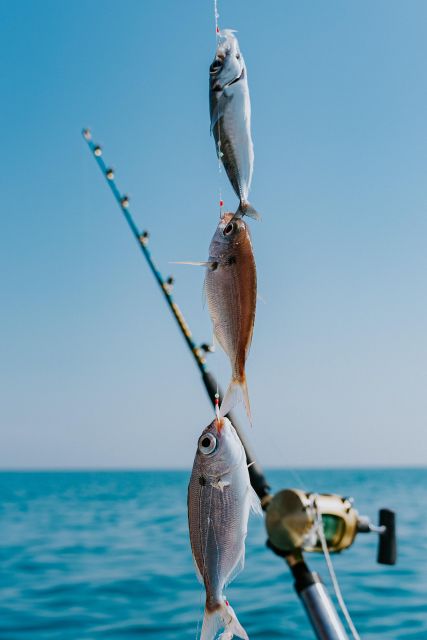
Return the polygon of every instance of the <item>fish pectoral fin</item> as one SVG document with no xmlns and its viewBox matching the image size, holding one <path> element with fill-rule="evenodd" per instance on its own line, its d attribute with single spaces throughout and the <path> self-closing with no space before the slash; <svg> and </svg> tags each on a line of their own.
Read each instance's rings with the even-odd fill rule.
<svg viewBox="0 0 427 640">
<path fill-rule="evenodd" d="M 251 485 L 247 488 L 250 494 L 250 505 L 251 511 L 257 515 L 263 515 L 263 513 L 260 500 L 258 496 L 252 486 Z"/>
<path fill-rule="evenodd" d="M 245 562 L 245 548 L 244 543 L 241 552 L 234 566 L 225 580 L 224 587 L 225 588 L 231 583 L 244 568 Z M 246 538 L 246 533 L 245 536 Z"/>
<path fill-rule="evenodd" d="M 221 491 L 223 491 L 226 486 L 230 486 L 231 483 L 230 482 L 226 480 L 219 479 L 216 481 L 211 483 L 212 487 L 213 487 Z"/>
</svg>

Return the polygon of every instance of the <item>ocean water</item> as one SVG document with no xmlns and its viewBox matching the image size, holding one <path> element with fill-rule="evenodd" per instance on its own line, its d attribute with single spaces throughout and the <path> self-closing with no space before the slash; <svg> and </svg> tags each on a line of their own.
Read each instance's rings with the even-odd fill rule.
<svg viewBox="0 0 427 640">
<path fill-rule="evenodd" d="M 189 545 L 186 515 L 186 494 L 189 472 L 86 472 L 0 473 L 0 636 L 1 640 L 96 639 L 122 640 L 140 637 L 148 640 L 196 638 L 203 611 L 203 590 L 195 576 Z M 304 485 L 307 490 L 335 492 L 354 496 L 359 512 L 375 517 L 380 506 L 396 509 L 398 518 L 398 564 L 394 567 L 379 566 L 375 561 L 377 541 L 375 534 L 359 535 L 353 547 L 334 558 L 336 571 L 349 609 L 363 639 L 427 640 L 427 469 L 380 470 L 298 471 L 298 478 L 287 470 L 267 472 L 273 490 Z M 251 639 L 295 638 L 308 640 L 315 638 L 301 605 L 293 590 L 291 577 L 285 564 L 265 547 L 265 531 L 262 517 L 251 517 L 248 537 L 245 569 L 227 589 L 227 595 Z M 310 567 L 319 572 L 329 587 L 327 572 L 322 556 L 309 555 L 307 559 Z"/>
</svg>

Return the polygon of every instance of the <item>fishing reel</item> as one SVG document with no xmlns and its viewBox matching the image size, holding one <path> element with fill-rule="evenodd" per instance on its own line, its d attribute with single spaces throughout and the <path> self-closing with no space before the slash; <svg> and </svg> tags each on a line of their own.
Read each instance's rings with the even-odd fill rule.
<svg viewBox="0 0 427 640">
<path fill-rule="evenodd" d="M 360 516 L 354 507 L 352 498 L 347 498 L 334 494 L 307 493 L 296 489 L 285 489 L 274 495 L 266 508 L 266 526 L 269 538 L 267 545 L 280 556 L 286 556 L 303 552 L 323 552 L 325 543 L 329 552 L 339 552 L 351 546 L 357 534 L 374 532 L 379 535 L 377 563 L 392 565 L 396 564 L 396 546 L 395 513 L 385 508 L 379 511 L 379 525 L 374 525 L 366 516 Z"/>
</svg>

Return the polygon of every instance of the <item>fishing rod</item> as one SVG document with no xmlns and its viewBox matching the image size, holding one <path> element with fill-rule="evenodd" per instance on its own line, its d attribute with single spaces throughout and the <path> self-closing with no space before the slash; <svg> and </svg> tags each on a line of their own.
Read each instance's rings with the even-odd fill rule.
<svg viewBox="0 0 427 640">
<path fill-rule="evenodd" d="M 285 560 L 294 578 L 294 588 L 303 605 L 318 640 L 350 640 L 326 588 L 317 573 L 309 570 L 304 558 L 304 553 L 322 552 L 325 556 L 338 601 L 353 638 L 359 639 L 340 592 L 329 556 L 329 552 L 339 552 L 351 546 L 357 534 L 373 532 L 379 535 L 377 563 L 393 565 L 396 561 L 395 513 L 387 509 L 381 509 L 379 513 L 379 525 L 374 525 L 366 516 L 360 516 L 354 507 L 352 499 L 332 494 L 307 493 L 296 489 L 284 489 L 273 495 L 262 470 L 256 460 L 234 415 L 230 414 L 230 418 L 244 446 L 248 463 L 251 483 L 261 501 L 262 507 L 266 514 L 265 523 L 268 536 L 267 545 L 274 553 Z M 197 346 L 181 311 L 172 296 L 173 278 L 164 279 L 156 265 L 148 248 L 149 231 L 140 231 L 131 214 L 128 197 L 119 191 L 114 178 L 114 170 L 106 165 L 103 159 L 101 146 L 94 143 L 89 129 L 83 129 L 82 134 L 89 148 L 108 184 L 139 246 L 198 367 L 207 393 L 214 407 L 222 394 L 212 373 L 208 370 L 205 355 L 211 348 L 206 344 Z"/>
<path fill-rule="evenodd" d="M 216 403 L 221 401 L 222 394 L 213 375 L 208 369 L 204 353 L 208 353 L 212 348 L 206 344 L 198 346 L 193 339 L 190 329 L 180 309 L 172 296 L 172 290 L 174 281 L 172 277 L 164 278 L 155 263 L 148 247 L 149 237 L 148 231 L 140 231 L 131 214 L 128 196 L 121 193 L 116 184 L 114 170 L 106 165 L 103 159 L 101 146 L 93 142 L 90 130 L 86 128 L 81 131 L 91 152 L 107 182 L 138 245 L 160 289 L 186 343 L 201 374 L 202 380 L 208 395 L 214 407 Z M 230 419 L 242 442 L 247 458 L 251 483 L 262 503 L 269 494 L 270 488 L 260 466 L 257 462 L 243 431 L 234 415 L 230 414 Z"/>
</svg>

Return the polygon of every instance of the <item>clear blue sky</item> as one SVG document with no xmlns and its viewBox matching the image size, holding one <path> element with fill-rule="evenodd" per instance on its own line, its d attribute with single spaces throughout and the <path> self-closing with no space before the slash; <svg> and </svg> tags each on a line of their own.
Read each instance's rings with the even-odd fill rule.
<svg viewBox="0 0 427 640">
<path fill-rule="evenodd" d="M 79 132 L 88 125 L 104 148 L 105 161 L 116 168 L 118 185 L 132 197 L 132 209 L 139 225 L 151 231 L 151 248 L 162 271 L 177 275 L 176 296 L 199 342 L 209 339 L 211 331 L 207 309 L 202 307 L 202 270 L 169 265 L 170 260 L 204 260 L 216 225 L 219 176 L 208 116 L 208 68 L 214 52 L 213 2 L 198 0 L 56 1 L 3 1 L 0 29 L 1 69 L 1 197 L 0 468 L 191 466 L 198 434 L 213 416 L 198 373 L 155 285 Z M 255 167 L 251 200 L 264 217 L 261 223 L 251 222 L 263 302 L 259 303 L 253 346 L 247 369 L 254 423 L 250 436 L 263 464 L 293 466 L 427 463 L 427 318 L 426 113 L 427 5 L 424 0 L 341 2 L 219 0 L 221 27 L 236 28 L 247 65 L 252 102 Z M 226 387 L 230 366 L 220 351 L 209 362 Z M 226 206 L 234 210 L 237 200 L 221 177 Z"/>
</svg>

